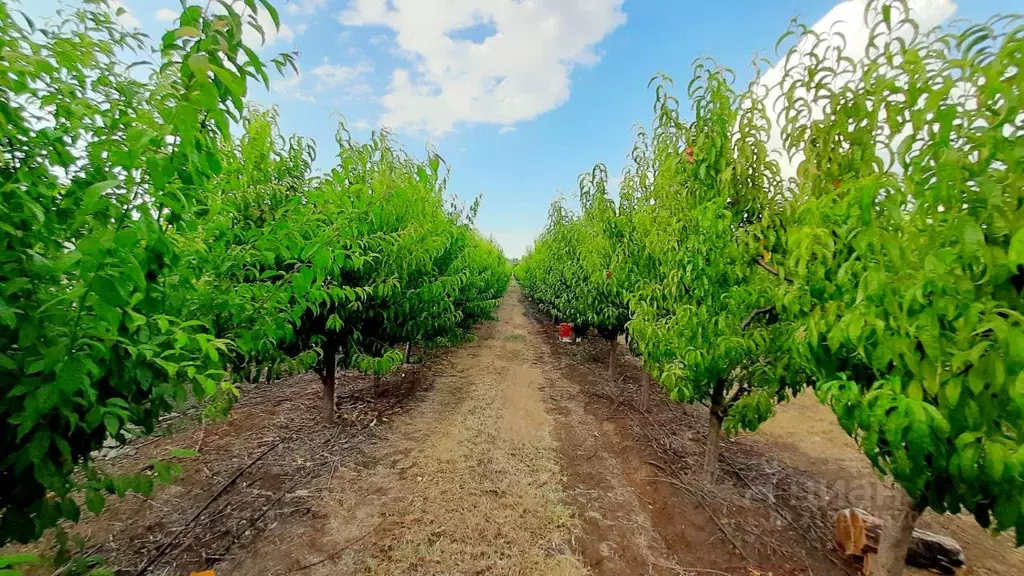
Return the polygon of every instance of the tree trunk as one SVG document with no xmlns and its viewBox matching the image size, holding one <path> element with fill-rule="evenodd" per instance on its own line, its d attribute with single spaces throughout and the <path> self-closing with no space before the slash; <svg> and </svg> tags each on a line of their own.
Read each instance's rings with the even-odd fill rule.
<svg viewBox="0 0 1024 576">
<path fill-rule="evenodd" d="M 652 383 L 650 374 L 645 369 L 642 374 L 641 395 L 641 410 L 646 411 L 648 410 L 650 400 Z"/>
<path fill-rule="evenodd" d="M 322 360 L 323 366 L 323 371 L 321 377 L 323 385 L 323 414 L 324 422 L 329 426 L 334 424 L 335 385 L 336 377 L 336 357 L 337 349 L 334 347 L 326 347 L 324 351 L 324 356 Z"/>
<path fill-rule="evenodd" d="M 719 443 L 722 425 L 722 419 L 715 410 L 711 410 L 709 420 L 709 427 L 707 440 L 705 465 L 705 479 L 708 484 L 713 484 L 717 473 L 717 466 Z"/>
<path fill-rule="evenodd" d="M 897 486 L 898 502 L 893 508 L 880 537 L 877 556 L 870 562 L 869 576 L 903 576 L 905 562 L 912 539 L 916 522 L 920 515 L 921 511 L 902 487 Z"/>
<path fill-rule="evenodd" d="M 724 418 L 726 410 L 726 403 L 725 396 L 727 380 L 721 377 L 715 384 L 712 393 L 709 414 L 709 423 L 704 472 L 705 480 L 708 484 L 712 484 L 716 478 L 719 443 Z"/>
<path fill-rule="evenodd" d="M 612 384 L 616 384 L 616 360 L 618 343 L 618 339 L 616 338 L 610 340 L 609 369 L 609 377 Z"/>
<path fill-rule="evenodd" d="M 875 559 L 868 560 L 878 552 L 880 539 L 885 525 L 884 521 L 859 508 L 847 508 L 839 511 L 835 518 L 834 533 L 835 539 L 841 551 L 850 556 L 863 558 L 866 570 L 875 563 Z M 944 574 L 955 574 L 956 570 L 965 565 L 964 553 L 959 544 L 951 538 L 916 529 L 914 529 L 904 563 L 910 566 L 932 570 Z"/>
<path fill-rule="evenodd" d="M 405 346 L 404 363 L 408 364 L 411 352 L 411 342 L 407 342 Z"/>
</svg>

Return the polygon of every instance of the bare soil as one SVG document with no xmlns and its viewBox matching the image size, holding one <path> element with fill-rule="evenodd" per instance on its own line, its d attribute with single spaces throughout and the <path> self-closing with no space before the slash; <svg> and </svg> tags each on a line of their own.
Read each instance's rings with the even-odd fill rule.
<svg viewBox="0 0 1024 576">
<path fill-rule="evenodd" d="M 779 407 L 777 415 L 767 422 L 751 439 L 769 449 L 784 464 L 811 473 L 822 486 L 841 492 L 850 505 L 864 508 L 883 518 L 888 505 L 895 499 L 891 482 L 881 481 L 856 445 L 837 424 L 831 411 L 809 393 Z M 1013 534 L 1005 534 L 995 537 L 979 526 L 971 515 L 943 515 L 927 512 L 918 522 L 918 528 L 953 537 L 964 549 L 967 565 L 964 575 L 1024 575 L 1024 550 L 1015 548 Z"/>
<path fill-rule="evenodd" d="M 87 551 L 101 555 L 121 574 L 134 574 L 149 561 L 148 574 L 165 576 L 213 568 L 219 575 L 354 574 L 648 575 L 713 574 L 737 576 L 854 574 L 860 568 L 835 553 L 831 540 L 831 518 L 840 507 L 859 506 L 883 517 L 892 494 L 828 411 L 809 394 L 786 405 L 757 433 L 722 442 L 719 478 L 710 486 L 700 480 L 708 409 L 675 404 L 656 391 L 646 412 L 639 409 L 641 367 L 621 344 L 616 382 L 608 381 L 608 343 L 593 335 L 577 345 L 558 342 L 555 327 L 512 285 L 498 312 L 498 321 L 478 327 L 475 340 L 392 375 L 375 391 L 368 377 L 346 372 L 339 374 L 338 424 L 328 427 L 319 422 L 320 381 L 310 373 L 251 388 L 224 423 L 201 426 L 187 417 L 170 424 L 173 433 L 118 449 L 101 463 L 110 470 L 134 472 L 174 448 L 199 449 L 200 457 L 178 459 L 185 476 L 170 486 L 160 486 L 152 497 L 111 498 L 102 516 L 84 518 L 72 531 L 88 539 Z M 955 537 L 965 549 L 969 575 L 1024 575 L 1024 557 L 1007 537 L 992 538 L 969 518 L 928 515 L 920 527 Z"/>
<path fill-rule="evenodd" d="M 648 500 L 652 529 L 675 555 L 676 567 L 692 566 L 734 574 L 856 574 L 861 567 L 840 556 L 832 546 L 832 520 L 839 509 L 856 506 L 884 518 L 895 499 L 892 484 L 879 478 L 852 439 L 841 429 L 830 410 L 809 393 L 779 407 L 778 413 L 756 432 L 725 441 L 721 448 L 719 474 L 714 487 L 703 486 L 700 479 L 708 414 L 706 406 L 673 404 L 665 395 L 654 391 L 648 411 L 639 411 L 641 372 L 639 362 L 630 357 L 620 359 L 617 382 L 609 382 L 607 370 L 608 343 L 592 334 L 577 345 L 560 343 L 550 322 L 528 301 L 525 307 L 557 361 L 565 394 L 584 398 L 583 411 L 599 424 L 600 434 L 590 442 L 602 445 L 601 459 L 614 461 L 639 498 Z M 1015 548 L 1012 533 L 994 537 L 967 515 L 939 515 L 929 512 L 917 524 L 922 529 L 953 537 L 964 549 L 967 565 L 960 576 L 1024 574 L 1024 551 Z M 588 555 L 588 549 L 600 549 L 601 525 L 585 522 L 580 547 L 597 574 L 639 573 L 642 565 L 619 565 Z M 571 478 L 575 469 L 584 484 L 594 468 L 588 465 L 591 453 L 578 455 L 572 443 L 585 441 L 568 426 L 563 451 Z M 572 404 L 571 398 L 557 397 L 556 401 L 563 411 Z M 926 573 L 908 568 L 906 573 Z"/>
<path fill-rule="evenodd" d="M 269 529 L 242 558 L 224 566 L 225 574 L 285 574 L 318 561 L 305 574 L 585 574 L 587 569 L 573 551 L 577 527 L 572 509 L 566 505 L 551 419 L 544 407 L 540 389 L 546 360 L 514 295 L 508 295 L 498 313 L 500 321 L 482 326 L 475 341 L 450 352 L 432 368 L 434 388 L 415 408 L 391 425 L 375 452 L 373 462 L 342 468 L 322 508 L 323 519 L 298 528 Z"/>
</svg>

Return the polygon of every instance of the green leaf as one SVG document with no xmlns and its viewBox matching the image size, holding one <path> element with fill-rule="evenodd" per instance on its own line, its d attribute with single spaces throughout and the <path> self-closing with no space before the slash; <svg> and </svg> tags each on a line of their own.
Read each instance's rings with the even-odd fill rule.
<svg viewBox="0 0 1024 576">
<path fill-rule="evenodd" d="M 91 287 L 92 291 L 99 297 L 101 301 L 110 306 L 117 308 L 122 308 L 127 304 L 127 300 L 122 292 L 120 287 L 109 277 L 102 275 L 98 275 L 92 279 Z"/>
<path fill-rule="evenodd" d="M 8 327 L 12 327 L 16 326 L 17 322 L 16 311 L 13 309 L 0 304 L 0 321 Z"/>
<path fill-rule="evenodd" d="M 1005 449 L 1000 445 L 996 443 L 990 443 L 986 446 L 985 463 L 986 470 L 990 479 L 996 482 L 1001 481 L 1008 456 Z"/>
<path fill-rule="evenodd" d="M 107 180 L 95 183 L 89 186 L 83 191 L 83 195 L 87 198 L 97 196 L 110 189 L 111 189 L 120 184 L 120 180 L 116 179 Z"/>
<path fill-rule="evenodd" d="M 210 64 L 210 68 L 216 76 L 232 94 L 238 97 L 244 97 L 246 94 L 246 85 L 243 79 L 235 73 L 216 65 Z"/>
<path fill-rule="evenodd" d="M 197 38 L 201 36 L 200 32 L 197 28 L 190 26 L 183 26 L 174 31 L 174 33 L 176 38 L 181 38 L 185 37 L 192 38 Z"/>
<path fill-rule="evenodd" d="M 194 54 L 189 57 L 188 62 L 189 67 L 196 76 L 205 78 L 210 69 L 210 64 L 208 56 L 205 54 Z"/>
<path fill-rule="evenodd" d="M 269 14 L 274 24 L 275 28 L 280 29 L 280 20 L 278 12 L 271 2 L 268 0 L 260 0 L 261 3 L 266 10 Z"/>
<path fill-rule="evenodd" d="M 105 496 L 99 491 L 92 489 L 87 489 L 85 497 L 85 502 L 88 510 L 96 515 L 100 514 L 104 508 L 105 504 Z"/>
<path fill-rule="evenodd" d="M 1015 232 L 1011 239 L 1007 256 L 1007 264 L 1011 267 L 1012 271 L 1016 272 L 1017 266 L 1024 264 L 1024 227 Z"/>
<path fill-rule="evenodd" d="M 154 488 L 154 484 L 152 476 L 148 474 L 141 474 L 137 476 L 135 483 L 135 489 L 138 493 L 147 498 L 152 496 Z"/>
<path fill-rule="evenodd" d="M 0 568 L 8 568 L 14 566 L 26 564 L 38 565 L 43 563 L 43 559 L 35 554 L 25 553 L 18 554 L 0 555 Z"/>
<path fill-rule="evenodd" d="M 191 458 L 199 456 L 200 453 L 196 450 L 190 449 L 173 448 L 169 450 L 169 454 L 171 457 L 182 458 Z"/>
<path fill-rule="evenodd" d="M 44 427 L 38 427 L 27 447 L 27 451 L 29 458 L 33 461 L 38 462 L 44 460 L 49 449 L 51 437 L 49 429 Z"/>
<path fill-rule="evenodd" d="M 958 404 L 961 392 L 961 377 L 954 376 L 945 382 L 942 387 L 942 391 L 944 395 L 944 403 L 951 408 Z"/>
<path fill-rule="evenodd" d="M 981 254 L 985 247 L 985 238 L 983 230 L 975 221 L 972 220 L 967 222 L 964 228 L 964 244 L 970 254 Z"/>
<path fill-rule="evenodd" d="M 115 476 L 110 479 L 114 493 L 120 498 L 123 498 L 131 487 L 129 478 L 125 476 Z"/>
<path fill-rule="evenodd" d="M 108 412 L 103 417 L 104 425 L 109 436 L 115 436 L 120 428 L 120 421 L 115 414 Z"/>
<path fill-rule="evenodd" d="M 168 463 L 161 461 L 152 461 L 151 464 L 158 481 L 164 484 L 169 484 L 173 482 L 173 475 L 171 467 Z"/>
</svg>

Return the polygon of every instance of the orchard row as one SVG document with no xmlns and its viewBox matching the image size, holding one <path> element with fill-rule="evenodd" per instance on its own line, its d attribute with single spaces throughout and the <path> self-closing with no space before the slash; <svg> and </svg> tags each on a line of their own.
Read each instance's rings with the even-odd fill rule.
<svg viewBox="0 0 1024 576">
<path fill-rule="evenodd" d="M 277 13 L 269 3 L 249 0 L 241 13 L 225 2 L 212 12 L 190 5 L 154 49 L 143 35 L 125 31 L 103 4 L 64 13 L 60 23 L 38 31 L 26 17 L 0 2 L 0 124 L 0 423 L 0 543 L 33 540 L 62 519 L 77 521 L 81 503 L 98 514 L 108 493 L 148 492 L 174 470 L 156 461 L 152 471 L 129 476 L 106 476 L 89 456 L 106 442 L 152 432 L 159 417 L 193 397 L 213 412 L 231 407 L 240 381 L 314 368 L 324 382 L 324 418 L 333 422 L 335 369 L 349 367 L 380 376 L 402 363 L 408 344 L 448 344 L 465 338 L 473 324 L 490 316 L 507 285 L 510 270 L 502 252 L 472 228 L 477 204 L 466 210 L 445 194 L 447 168 L 434 153 L 421 162 L 404 153 L 386 132 L 376 132 L 368 143 L 356 143 L 341 125 L 336 166 L 320 176 L 310 170 L 316 152 L 310 140 L 279 135 L 275 114 L 246 106 L 247 89 L 255 82 L 269 84 L 269 71 L 294 65 L 292 53 L 265 61 L 243 43 L 243 27 L 258 25 L 252 15 L 265 9 L 277 25 Z M 153 62 L 131 67 L 121 57 L 132 53 L 152 56 Z"/>
<path fill-rule="evenodd" d="M 739 91 L 732 72 L 708 60 L 696 61 L 687 94 L 694 116 L 684 119 L 668 78 L 655 77 L 655 115 L 649 131 L 640 131 L 615 202 L 603 165 L 580 177 L 578 213 L 560 199 L 552 205 L 546 229 L 514 272 L 526 292 L 557 318 L 612 340 L 624 332 L 647 373 L 677 402 L 703 402 L 711 407 L 706 472 L 713 477 L 720 431 L 753 430 L 773 415 L 776 405 L 809 388 L 828 405 L 877 470 L 903 486 L 903 503 L 885 535 L 874 574 L 899 574 L 916 517 L 927 508 L 943 513 L 971 512 L 982 526 L 1016 531 L 1018 543 L 1024 542 L 1024 107 L 1024 24 L 1019 16 L 923 31 L 910 20 L 906 2 L 870 2 L 864 16 L 871 33 L 862 59 L 847 58 L 845 38 L 794 25 L 781 41 L 792 45 L 779 64 Z"/>
</svg>

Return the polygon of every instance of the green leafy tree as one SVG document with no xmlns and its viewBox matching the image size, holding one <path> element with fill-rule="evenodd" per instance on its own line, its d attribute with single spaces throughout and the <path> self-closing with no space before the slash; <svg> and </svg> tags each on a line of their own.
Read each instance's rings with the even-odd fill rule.
<svg viewBox="0 0 1024 576">
<path fill-rule="evenodd" d="M 277 367 L 312 368 L 320 375 L 324 387 L 323 406 L 325 422 L 334 422 L 334 391 L 337 369 L 353 367 L 380 378 L 402 363 L 405 356 L 395 348 L 401 344 L 460 340 L 476 322 L 490 315 L 507 284 L 508 270 L 498 249 L 491 244 L 478 242 L 471 226 L 445 210 L 441 157 L 430 155 L 421 163 L 404 154 L 385 132 L 376 132 L 368 143 L 355 143 L 342 125 L 338 135 L 338 165 L 324 178 L 311 178 L 308 173 L 315 149 L 302 138 L 281 139 L 273 112 L 253 111 L 245 124 L 246 129 L 219 184 L 218 207 L 202 225 L 193 243 L 199 260 L 194 269 L 204 271 L 205 302 L 221 335 L 238 343 L 231 367 L 242 378 Z"/>
<path fill-rule="evenodd" d="M 631 228 L 628 220 L 620 212 L 621 208 L 609 197 L 607 168 L 599 163 L 591 172 L 582 174 L 579 179 L 579 198 L 582 211 L 577 215 L 568 210 L 560 198 L 552 204 L 547 228 L 538 239 L 532 252 L 523 259 L 517 268 L 517 275 L 529 295 L 539 301 L 542 307 L 557 319 L 572 322 L 578 334 L 592 327 L 610 343 L 609 374 L 615 380 L 618 336 L 622 334 L 629 319 L 629 298 L 632 279 L 629 270 L 628 232 Z"/>
<path fill-rule="evenodd" d="M 529 297 L 535 300 L 543 311 L 551 315 L 555 322 L 572 322 L 581 334 L 590 327 L 587 318 L 588 312 L 580 296 L 586 279 L 586 272 L 579 257 L 580 235 L 583 231 L 576 216 L 565 204 L 565 200 L 559 197 L 550 205 L 546 227 L 537 238 L 532 249 L 521 260 L 515 271 L 516 277 Z"/>
<path fill-rule="evenodd" d="M 900 574 L 916 518 L 928 507 L 940 513 L 970 511 L 981 525 L 996 532 L 1015 528 L 1018 544 L 1024 543 L 1024 343 L 1024 264 L 1021 64 L 1024 60 L 1024 27 L 1020 16 L 998 17 L 984 24 L 959 24 L 922 32 L 911 19 L 906 2 L 870 2 L 864 16 L 871 33 L 863 60 L 844 58 L 841 38 L 794 26 L 795 44 L 787 56 L 779 91 L 782 95 L 780 121 L 787 148 L 799 160 L 795 190 L 789 209 L 783 270 L 795 280 L 783 303 L 783 312 L 801 326 L 794 353 L 819 380 L 818 392 L 880 473 L 891 476 L 900 487 L 900 498 L 883 535 L 873 574 Z"/>
<path fill-rule="evenodd" d="M 319 298 L 302 283 L 300 259 L 310 267 L 314 256 L 317 263 L 326 266 L 332 255 L 319 249 L 324 240 L 304 232 L 324 233 L 321 223 L 311 221 L 308 189 L 316 183 L 309 175 L 316 151 L 312 142 L 296 136 L 285 140 L 278 131 L 276 111 L 250 107 L 241 121 L 242 135 L 225 143 L 221 151 L 221 173 L 207 185 L 207 207 L 196 226 L 176 238 L 189 262 L 181 267 L 179 278 L 196 289 L 190 293 L 193 312 L 210 326 L 217 336 L 233 342 L 227 361 L 234 381 L 273 377 L 284 369 L 301 370 L 311 366 L 314 355 L 291 357 L 280 343 L 294 336 L 294 319 L 287 306 L 298 290 L 299 297 Z"/>
<path fill-rule="evenodd" d="M 156 50 L 158 63 L 142 81 L 146 64 L 131 71 L 118 55 L 149 49 L 144 35 L 124 31 L 104 4 L 91 2 L 42 29 L 4 3 L 0 5 L 0 39 L 5 57 L 0 60 L 0 111 L 4 136 L 0 141 L 0 357 L 0 485 L 0 543 L 34 540 L 61 519 L 77 520 L 81 512 L 73 494 L 84 490 L 86 507 L 97 513 L 104 507 L 104 492 L 150 491 L 152 476 L 110 477 L 91 465 L 90 455 L 108 439 L 123 441 L 136 430 L 151 432 L 158 417 L 191 391 L 205 397 L 222 385 L 225 343 L 190 315 L 175 275 L 183 256 L 173 237 L 193 224 L 195 212 L 205 206 L 204 185 L 220 171 L 219 151 L 232 121 L 239 119 L 249 79 L 267 81 L 266 64 L 242 43 L 243 16 L 230 8 L 214 15 L 194 6 L 183 9 L 176 28 L 162 37 Z M 271 61 L 280 68 L 291 61 L 288 55 Z"/>
<path fill-rule="evenodd" d="M 719 438 L 723 430 L 754 430 L 774 413 L 776 403 L 785 400 L 805 387 L 805 380 L 786 355 L 791 325 L 777 322 L 772 306 L 774 291 L 781 280 L 754 264 L 770 255 L 777 226 L 771 203 L 780 190 L 779 167 L 769 156 L 767 145 L 770 125 L 755 79 L 748 91 L 739 95 L 732 87 L 733 73 L 709 60 L 696 61 L 688 91 L 696 117 L 691 123 L 680 119 L 677 100 L 668 93 L 668 79 L 656 79 L 656 116 L 652 137 L 650 168 L 640 170 L 653 176 L 647 192 L 641 198 L 635 225 L 651 261 L 651 280 L 641 283 L 632 301 L 634 317 L 628 328 L 646 365 L 676 401 L 708 403 L 710 411 L 705 472 L 709 480 L 715 476 Z"/>
<path fill-rule="evenodd" d="M 655 172 L 650 137 L 641 127 L 637 132 L 633 149 L 630 155 L 632 163 L 624 169 L 619 187 L 619 225 L 622 232 L 615 265 L 616 270 L 613 278 L 626 297 L 628 305 L 632 305 L 632 300 L 639 294 L 649 293 L 664 281 L 658 260 L 647 248 L 646 216 L 650 201 Z M 653 365 L 642 353 L 635 338 L 629 332 L 628 322 L 626 328 L 626 341 L 631 353 L 642 362 L 642 375 L 640 407 L 645 411 L 648 407 L 652 390 L 651 373 Z"/>
<path fill-rule="evenodd" d="M 622 334 L 629 319 L 629 276 L 624 274 L 629 261 L 626 257 L 626 222 L 620 215 L 615 202 L 609 197 L 607 168 L 599 163 L 590 173 L 585 173 L 579 177 L 579 195 L 582 211 L 578 224 L 583 232 L 576 237 L 582 242 L 577 254 L 581 262 L 585 280 L 579 287 L 579 304 L 586 311 L 585 318 L 586 324 L 595 328 L 599 335 L 609 342 L 609 380 L 615 381 L 618 337 Z"/>
</svg>

